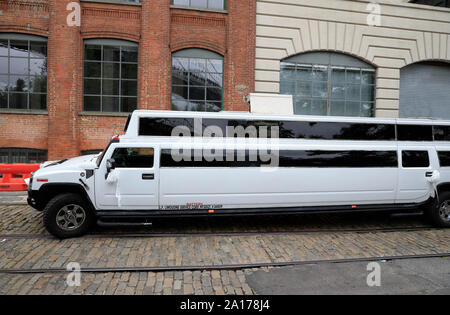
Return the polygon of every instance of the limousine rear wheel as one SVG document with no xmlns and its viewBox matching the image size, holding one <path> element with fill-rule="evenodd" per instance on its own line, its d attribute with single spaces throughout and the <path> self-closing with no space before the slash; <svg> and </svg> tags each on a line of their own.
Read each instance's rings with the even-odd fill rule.
<svg viewBox="0 0 450 315">
<path fill-rule="evenodd" d="M 95 221 L 92 209 L 88 203 L 80 196 L 76 194 L 68 193 L 66 194 L 62 194 L 55 197 L 48 203 L 44 211 L 44 224 L 46 228 L 50 233 L 59 238 L 66 238 L 82 236 L 88 231 Z"/>
<path fill-rule="evenodd" d="M 431 208 L 429 212 L 430 217 L 436 225 L 444 227 L 450 227 L 450 192 L 445 192 L 439 195 L 439 200 L 438 204 Z"/>
</svg>

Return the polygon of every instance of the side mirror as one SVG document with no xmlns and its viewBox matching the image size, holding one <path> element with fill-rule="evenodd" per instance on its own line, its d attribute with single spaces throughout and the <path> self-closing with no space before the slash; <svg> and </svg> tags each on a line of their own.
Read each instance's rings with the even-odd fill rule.
<svg viewBox="0 0 450 315">
<path fill-rule="evenodd" d="M 106 166 L 107 172 L 105 176 L 105 180 L 106 179 L 111 171 L 111 170 L 115 169 L 116 165 L 115 164 L 115 160 L 111 158 L 106 161 Z"/>
</svg>

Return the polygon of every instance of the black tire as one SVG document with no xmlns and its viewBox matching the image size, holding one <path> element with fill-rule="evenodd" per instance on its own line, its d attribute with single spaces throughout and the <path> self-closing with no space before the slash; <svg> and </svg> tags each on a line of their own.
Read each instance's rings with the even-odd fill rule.
<svg viewBox="0 0 450 315">
<path fill-rule="evenodd" d="M 58 195 L 49 201 L 44 210 L 43 222 L 48 232 L 61 239 L 66 238 L 78 237 L 86 234 L 93 225 L 95 221 L 95 216 L 92 208 L 88 202 L 78 194 L 67 193 Z M 57 221 L 57 215 L 59 219 Z"/>
<path fill-rule="evenodd" d="M 433 224 L 440 227 L 450 227 L 450 216 L 445 214 L 443 211 L 444 206 L 447 205 L 450 207 L 450 192 L 444 192 L 439 194 L 439 200 L 435 202 L 428 208 L 426 212 L 426 216 L 430 219 Z M 450 212 L 450 209 L 446 210 Z M 446 213 L 450 214 L 449 212 Z"/>
</svg>

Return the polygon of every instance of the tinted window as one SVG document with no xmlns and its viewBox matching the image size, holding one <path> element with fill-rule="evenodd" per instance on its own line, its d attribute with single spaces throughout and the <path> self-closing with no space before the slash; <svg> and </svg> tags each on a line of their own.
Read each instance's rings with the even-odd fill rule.
<svg viewBox="0 0 450 315">
<path fill-rule="evenodd" d="M 221 131 L 223 136 L 234 137 L 269 137 L 292 138 L 319 139 L 352 140 L 395 140 L 395 125 L 383 124 L 364 124 L 315 122 L 275 121 L 247 120 L 217 119 L 202 119 L 201 125 L 198 131 L 203 133 L 206 128 L 212 126 L 217 126 Z M 194 119 L 170 118 L 140 118 L 139 135 L 156 136 L 170 136 L 174 127 L 179 126 L 185 126 L 193 136 L 194 132 Z"/>
<path fill-rule="evenodd" d="M 183 158 L 182 153 L 175 152 L 173 156 L 171 149 L 163 149 L 161 155 L 161 167 L 259 167 L 264 165 L 268 165 L 284 167 L 374 167 L 398 167 L 397 154 L 395 151 L 319 151 L 285 150 L 269 152 L 270 157 L 279 159 L 279 163 L 275 165 L 266 159 L 262 160 L 259 156 L 256 151 L 235 151 L 227 155 L 226 151 L 221 152 L 215 156 L 220 156 L 220 162 L 216 159 L 203 157 L 201 152 L 188 151 L 187 156 Z"/>
<path fill-rule="evenodd" d="M 233 127 L 231 131 L 238 131 L 235 127 L 242 126 L 245 130 L 244 138 L 256 133 L 259 137 L 277 137 L 276 131 L 273 127 L 278 128 L 278 137 L 283 138 L 326 139 L 345 140 L 395 140 L 395 125 L 379 124 L 363 124 L 341 123 L 316 122 L 276 121 L 236 120 L 203 119 L 203 125 L 205 129 L 208 126 L 218 126 L 222 130 L 222 134 L 231 137 L 236 137 L 237 132 L 230 133 L 226 133 L 226 126 Z"/>
<path fill-rule="evenodd" d="M 194 129 L 194 119 L 172 118 L 141 118 L 139 124 L 139 135 L 148 136 L 171 136 L 173 128 L 178 126 L 182 126 L 187 127 L 190 131 L 192 136 Z"/>
<path fill-rule="evenodd" d="M 440 151 L 442 152 L 438 152 L 438 154 L 440 162 L 440 166 L 443 167 L 450 167 L 450 151 Z"/>
<path fill-rule="evenodd" d="M 149 168 L 153 167 L 154 163 L 154 148 L 116 148 L 112 156 L 115 161 L 116 168 Z"/>
<path fill-rule="evenodd" d="M 343 140 L 395 140 L 395 125 L 379 124 L 363 124 L 341 123 L 326 123 L 304 122 L 282 122 L 280 130 L 281 138 L 295 138 L 318 139 Z"/>
<path fill-rule="evenodd" d="M 280 166 L 285 167 L 351 167 L 355 168 L 372 167 L 398 167 L 397 154 L 395 151 L 280 151 Z"/>
<path fill-rule="evenodd" d="M 433 141 L 432 128 L 432 126 L 420 125 L 397 125 L 397 136 L 399 141 Z"/>
<path fill-rule="evenodd" d="M 429 159 L 428 151 L 402 151 L 402 163 L 403 167 L 429 167 L 430 164 Z"/>
<path fill-rule="evenodd" d="M 437 141 L 450 141 L 450 126 L 435 126 L 433 127 L 434 131 L 434 139 Z"/>
</svg>

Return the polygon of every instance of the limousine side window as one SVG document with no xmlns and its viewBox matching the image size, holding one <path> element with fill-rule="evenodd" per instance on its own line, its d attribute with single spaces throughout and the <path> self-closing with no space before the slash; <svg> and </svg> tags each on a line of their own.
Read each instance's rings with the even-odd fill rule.
<svg viewBox="0 0 450 315">
<path fill-rule="evenodd" d="M 434 126 L 434 140 L 439 141 L 450 141 L 450 126 Z"/>
<path fill-rule="evenodd" d="M 222 133 L 225 137 L 227 133 L 227 126 L 235 128 L 240 126 L 246 129 L 249 127 L 255 127 L 261 133 L 261 127 L 266 127 L 267 132 L 265 136 L 272 137 L 276 136 L 271 134 L 272 127 L 279 127 L 279 138 L 285 138 L 298 139 L 302 138 L 307 139 L 351 140 L 383 140 L 388 141 L 395 140 L 395 125 L 391 124 L 374 124 L 352 123 L 320 122 L 284 121 L 283 122 L 275 121 L 246 120 L 240 119 L 234 120 L 232 119 L 202 119 L 202 133 L 207 126 L 218 126 L 222 131 Z M 174 127 L 181 126 L 190 131 L 190 136 L 199 136 L 194 134 L 194 119 L 190 118 L 141 118 L 139 122 L 139 136 L 170 136 Z M 263 137 L 260 133 L 257 137 Z M 227 135 L 232 137 L 235 135 Z"/>
<path fill-rule="evenodd" d="M 116 168 L 152 168 L 154 165 L 154 148 L 116 148 L 112 156 L 115 161 Z"/>
<path fill-rule="evenodd" d="M 393 168 L 398 168 L 398 160 L 396 151 L 337 151 L 290 150 L 282 150 L 270 153 L 278 155 L 278 167 L 317 167 L 324 168 L 328 167 L 361 168 L 382 168 L 386 167 Z M 174 153 L 169 149 L 161 149 L 161 167 L 259 167 L 264 165 L 269 166 L 270 163 L 261 160 L 256 151 L 242 150 L 231 152 L 231 161 L 224 150 L 223 155 L 219 160 L 206 161 L 205 156 L 200 155 L 198 159 L 189 157 L 195 157 L 196 152 L 192 149 L 186 160 L 181 153 Z"/>
<path fill-rule="evenodd" d="M 402 151 L 402 166 L 405 168 L 412 168 L 423 167 L 425 168 L 430 166 L 429 156 L 428 151 Z"/>
<path fill-rule="evenodd" d="M 450 167 L 450 151 L 442 151 L 438 152 L 439 162 L 440 160 L 440 166 L 443 167 Z"/>
<path fill-rule="evenodd" d="M 433 141 L 433 127 L 430 125 L 397 125 L 397 137 L 399 141 Z"/>
</svg>

